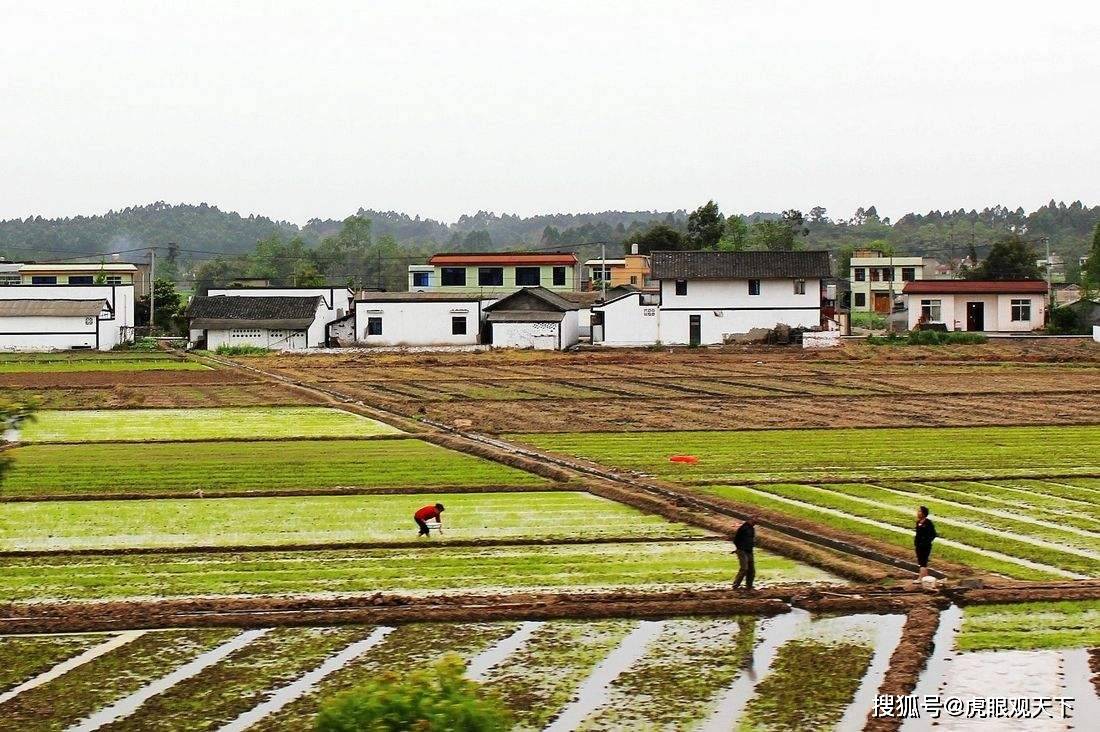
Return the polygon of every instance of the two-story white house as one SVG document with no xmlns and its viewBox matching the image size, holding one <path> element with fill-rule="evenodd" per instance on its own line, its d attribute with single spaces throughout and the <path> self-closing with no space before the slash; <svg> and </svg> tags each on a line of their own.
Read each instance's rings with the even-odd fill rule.
<svg viewBox="0 0 1100 732">
<path fill-rule="evenodd" d="M 772 328 L 780 324 L 804 328 L 816 328 L 822 325 L 822 280 L 830 275 L 829 254 L 824 251 L 793 251 L 787 252 L 657 251 L 651 253 L 652 276 L 660 285 L 656 299 L 643 293 L 633 293 L 593 307 L 593 342 L 611 346 L 637 346 L 658 343 L 674 345 L 709 345 L 726 343 L 732 336 L 758 328 Z"/>
<path fill-rule="evenodd" d="M 850 260 L 851 312 L 871 311 L 882 314 L 889 314 L 893 309 L 893 303 L 901 294 L 906 283 L 925 279 L 924 258 L 919 256 L 898 256 L 886 255 L 881 250 L 856 250 Z"/>
</svg>

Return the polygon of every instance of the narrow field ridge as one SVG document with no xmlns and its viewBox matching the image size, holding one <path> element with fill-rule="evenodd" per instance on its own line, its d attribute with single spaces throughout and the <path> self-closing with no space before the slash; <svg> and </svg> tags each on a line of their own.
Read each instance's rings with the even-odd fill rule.
<svg viewBox="0 0 1100 732">
<path fill-rule="evenodd" d="M 470 660 L 466 670 L 466 677 L 475 681 L 484 682 L 487 678 L 488 672 L 505 661 L 523 646 L 534 633 L 544 624 L 540 621 L 526 621 L 520 624 L 516 631 Z"/>
</svg>

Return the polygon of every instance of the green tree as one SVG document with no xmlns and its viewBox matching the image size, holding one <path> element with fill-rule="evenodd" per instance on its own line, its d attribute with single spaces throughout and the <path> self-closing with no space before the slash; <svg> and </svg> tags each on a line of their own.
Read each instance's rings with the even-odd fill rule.
<svg viewBox="0 0 1100 732">
<path fill-rule="evenodd" d="M 968 270 L 965 274 L 966 279 L 977 280 L 1032 280 L 1041 279 L 1041 274 L 1036 262 L 1036 253 L 1033 246 L 1016 234 L 1009 234 L 1002 237 L 993 244 L 987 257 L 980 265 Z"/>
<path fill-rule="evenodd" d="M 1091 289 L 1096 289 L 1100 288 L 1100 223 L 1098 223 L 1095 229 L 1092 242 L 1092 246 L 1087 255 L 1087 259 L 1084 270 L 1084 274 L 1087 279 L 1087 286 Z"/>
<path fill-rule="evenodd" d="M 158 277 L 154 283 L 153 291 L 155 298 L 155 326 L 161 333 L 174 333 L 178 328 L 182 299 L 171 280 Z M 146 294 L 135 301 L 135 316 L 138 326 L 144 326 L 148 324 L 149 317 L 150 299 Z"/>
<path fill-rule="evenodd" d="M 749 241 L 749 227 L 741 216 L 734 215 L 726 219 L 723 233 L 717 244 L 717 249 L 724 251 L 741 251 L 747 248 Z"/>
<path fill-rule="evenodd" d="M 634 244 L 638 246 L 638 254 L 648 254 L 653 251 L 672 250 L 681 250 L 689 248 L 683 235 L 677 230 L 666 224 L 658 224 L 642 232 L 638 232 L 624 240 L 624 252 L 630 253 Z"/>
<path fill-rule="evenodd" d="M 498 698 L 483 691 L 477 682 L 464 678 L 464 664 L 456 655 L 450 655 L 429 669 L 417 670 L 402 676 L 387 672 L 323 705 L 314 728 L 319 732 L 502 732 L 511 728 L 511 721 L 503 704 Z"/>
<path fill-rule="evenodd" d="M 707 250 L 716 248 L 725 231 L 724 218 L 715 202 L 711 200 L 688 215 L 686 239 L 690 248 Z"/>
<path fill-rule="evenodd" d="M 797 249 L 799 245 L 799 238 L 808 235 L 809 231 L 800 211 L 793 209 L 783 212 L 779 220 L 764 220 L 756 222 L 753 226 L 750 237 L 750 241 L 753 249 L 776 251 L 788 251 Z"/>
</svg>

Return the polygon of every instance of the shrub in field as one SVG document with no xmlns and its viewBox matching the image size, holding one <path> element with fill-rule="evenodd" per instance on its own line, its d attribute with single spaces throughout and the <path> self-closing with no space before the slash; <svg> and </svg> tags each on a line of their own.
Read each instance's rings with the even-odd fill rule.
<svg viewBox="0 0 1100 732">
<path fill-rule="evenodd" d="M 988 337 L 980 333 L 957 331 L 946 332 L 931 330 L 917 330 L 908 332 L 907 337 L 897 335 L 892 333 L 885 336 L 871 336 L 866 340 L 872 345 L 917 345 L 921 346 L 952 345 L 965 345 L 982 344 L 988 342 Z"/>
<path fill-rule="evenodd" d="M 510 729 L 509 715 L 500 700 L 481 691 L 478 683 L 464 678 L 464 665 L 457 656 L 448 656 L 429 669 L 414 671 L 403 677 L 392 673 L 384 673 L 373 681 L 337 697 L 323 706 L 317 718 L 315 729 L 321 732 L 394 732 L 412 730 L 419 732 L 494 732 Z"/>
<path fill-rule="evenodd" d="M 887 328 L 887 320 L 886 316 L 873 312 L 853 312 L 850 317 L 852 326 L 865 328 L 875 330 L 881 330 Z"/>
<path fill-rule="evenodd" d="M 248 345 L 236 345 L 232 346 L 222 344 L 215 351 L 216 355 L 227 356 L 241 356 L 264 355 L 270 353 L 270 349 Z"/>
</svg>

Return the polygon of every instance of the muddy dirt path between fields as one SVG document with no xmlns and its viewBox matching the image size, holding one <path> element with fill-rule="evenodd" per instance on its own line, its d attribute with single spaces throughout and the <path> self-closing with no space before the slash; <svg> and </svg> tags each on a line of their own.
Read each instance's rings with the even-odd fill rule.
<svg viewBox="0 0 1100 732">
<path fill-rule="evenodd" d="M 773 615 L 787 612 L 793 607 L 816 613 L 907 614 L 921 629 L 912 642 L 904 641 L 895 655 L 921 646 L 921 637 L 934 631 L 924 627 L 933 621 L 927 613 L 912 615 L 921 608 L 942 609 L 952 605 L 1100 598 L 1100 583 L 1027 583 L 1013 588 L 1009 596 L 948 584 L 930 590 L 907 586 L 889 588 L 873 585 L 774 585 L 751 593 L 729 590 L 521 592 L 426 596 L 391 593 L 311 596 L 231 596 L 103 601 L 53 601 L 12 603 L 0 606 L 0 634 L 108 631 L 177 627 L 259 627 L 347 624 L 404 624 L 416 622 L 465 622 L 612 618 L 661 618 L 700 615 Z M 900 689 L 910 678 L 887 674 L 882 686 Z"/>
</svg>

